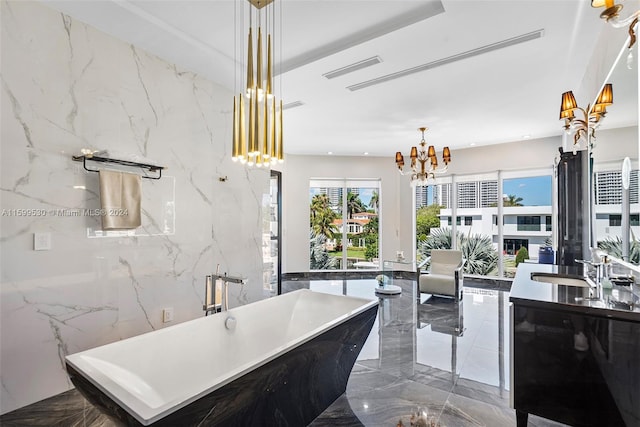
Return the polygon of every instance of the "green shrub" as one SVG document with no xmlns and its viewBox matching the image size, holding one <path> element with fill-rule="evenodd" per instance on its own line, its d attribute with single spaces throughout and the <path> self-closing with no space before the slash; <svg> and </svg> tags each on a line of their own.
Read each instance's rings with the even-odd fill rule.
<svg viewBox="0 0 640 427">
<path fill-rule="evenodd" d="M 529 256 L 528 251 L 526 247 L 522 246 L 518 251 L 516 255 L 515 262 L 516 267 L 526 259 L 529 259 Z"/>
</svg>

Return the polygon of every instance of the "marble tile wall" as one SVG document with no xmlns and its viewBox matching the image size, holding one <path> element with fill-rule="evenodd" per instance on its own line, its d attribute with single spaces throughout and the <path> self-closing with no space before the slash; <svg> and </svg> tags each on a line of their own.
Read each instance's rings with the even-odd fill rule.
<svg viewBox="0 0 640 427">
<path fill-rule="evenodd" d="M 268 171 L 251 171 L 231 162 L 227 144 L 231 135 L 231 92 L 217 85 L 55 11 L 38 2 L 1 1 L 1 75 L 0 222 L 0 329 L 1 414 L 72 388 L 62 364 L 65 355 L 202 316 L 204 277 L 220 265 L 220 271 L 249 277 L 248 285 L 230 289 L 232 307 L 262 298 L 261 195 L 268 190 Z M 114 150 L 151 158 L 168 167 L 160 181 L 142 179 L 142 225 L 133 236 L 94 237 L 101 218 L 71 212 L 99 208 L 98 174 L 85 172 L 81 164 L 70 159 L 83 148 Z M 51 251 L 33 251 L 34 233 L 50 233 Z M 162 323 L 162 309 L 172 306 L 176 319 L 171 323 Z M 227 176 L 225 183 L 217 178 Z"/>
</svg>

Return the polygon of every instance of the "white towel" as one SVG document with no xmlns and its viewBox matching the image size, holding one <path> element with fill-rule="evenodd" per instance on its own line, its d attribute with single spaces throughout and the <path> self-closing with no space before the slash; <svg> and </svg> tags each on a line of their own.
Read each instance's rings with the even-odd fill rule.
<svg viewBox="0 0 640 427">
<path fill-rule="evenodd" d="M 135 229 L 141 225 L 140 203 L 141 197 L 141 179 L 140 175 L 122 172 L 107 170 L 99 170 L 100 184 L 100 194 L 102 213 L 102 230 Z"/>
</svg>

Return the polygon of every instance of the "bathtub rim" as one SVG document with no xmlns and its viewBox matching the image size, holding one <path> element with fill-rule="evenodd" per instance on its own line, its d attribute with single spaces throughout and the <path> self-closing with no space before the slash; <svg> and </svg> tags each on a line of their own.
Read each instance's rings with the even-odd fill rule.
<svg viewBox="0 0 640 427">
<path fill-rule="evenodd" d="M 264 354 L 263 358 L 257 361 L 253 360 L 227 372 L 221 380 L 218 376 L 211 386 L 189 396 L 181 396 L 154 408 L 149 406 L 129 391 L 107 376 L 103 372 L 86 362 L 82 356 L 100 348 L 128 340 L 134 340 L 150 333 L 165 331 L 171 328 L 186 327 L 190 322 L 199 321 L 204 321 L 207 317 L 201 317 L 162 329 L 149 332 L 82 351 L 66 356 L 65 361 L 80 375 L 112 400 L 143 425 L 150 425 L 179 410 L 250 372 L 276 359 L 283 354 L 304 344 L 325 332 L 379 305 L 378 298 L 370 300 L 366 298 L 347 295 L 330 294 L 306 289 L 300 289 L 278 296 L 300 293 L 310 293 L 338 298 L 345 298 L 361 301 L 361 305 L 300 336 L 296 340 L 275 348 Z M 228 315 L 233 314 L 233 310 L 245 307 L 266 300 L 260 300 L 252 303 L 230 309 Z"/>
</svg>

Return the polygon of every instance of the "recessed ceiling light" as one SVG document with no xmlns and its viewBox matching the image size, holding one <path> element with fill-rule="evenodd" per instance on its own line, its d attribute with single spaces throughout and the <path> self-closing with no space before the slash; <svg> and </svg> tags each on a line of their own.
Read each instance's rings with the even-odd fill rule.
<svg viewBox="0 0 640 427">
<path fill-rule="evenodd" d="M 474 142 L 470 143 L 470 146 L 475 146 L 476 144 L 477 143 Z"/>
<path fill-rule="evenodd" d="M 532 136 L 528 135 L 524 135 L 523 134 L 522 139 L 528 139 Z"/>
<path fill-rule="evenodd" d="M 331 155 L 334 153 L 331 151 L 330 151 L 326 154 Z"/>
<path fill-rule="evenodd" d="M 364 152 L 364 153 L 362 154 L 366 156 L 370 154 L 368 152 Z"/>
</svg>

